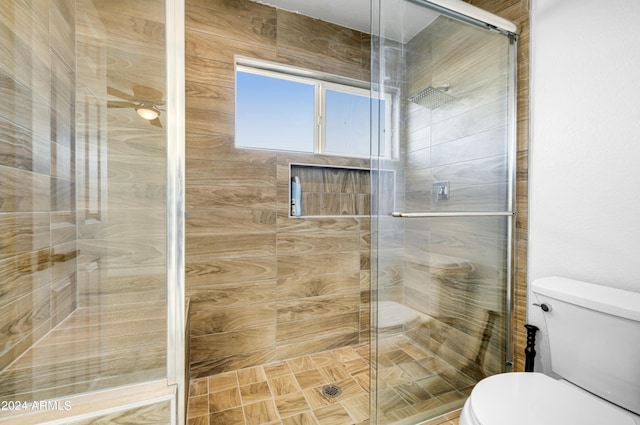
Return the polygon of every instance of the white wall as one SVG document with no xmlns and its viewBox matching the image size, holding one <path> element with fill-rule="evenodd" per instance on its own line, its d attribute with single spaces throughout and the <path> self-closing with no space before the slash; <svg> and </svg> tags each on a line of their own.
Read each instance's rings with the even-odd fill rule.
<svg viewBox="0 0 640 425">
<path fill-rule="evenodd" d="M 539 277 L 556 275 L 640 292 L 640 0 L 531 0 L 531 89 L 530 210 L 528 275 L 529 283 Z M 548 346 L 544 329 L 538 335 L 537 370 L 548 371 Z M 540 309 L 529 308 L 528 321 L 542 328 L 543 321 Z M 529 304 L 535 301 L 530 293 Z"/>
<path fill-rule="evenodd" d="M 557 275 L 640 292 L 640 0 L 532 0 L 532 52 L 531 63 L 532 135 L 530 163 L 530 213 L 529 282 L 541 276 Z"/>
</svg>

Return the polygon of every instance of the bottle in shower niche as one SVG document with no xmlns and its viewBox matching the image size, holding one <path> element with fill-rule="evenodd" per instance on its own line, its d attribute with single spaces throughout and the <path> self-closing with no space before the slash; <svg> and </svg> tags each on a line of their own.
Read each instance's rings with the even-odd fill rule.
<svg viewBox="0 0 640 425">
<path fill-rule="evenodd" d="M 301 217 L 301 185 L 299 176 L 294 176 L 291 180 L 291 216 L 296 217 Z"/>
</svg>

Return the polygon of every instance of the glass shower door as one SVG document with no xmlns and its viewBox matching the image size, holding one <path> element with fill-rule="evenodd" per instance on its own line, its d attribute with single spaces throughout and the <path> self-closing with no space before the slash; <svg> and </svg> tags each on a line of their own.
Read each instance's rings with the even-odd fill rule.
<svg viewBox="0 0 640 425">
<path fill-rule="evenodd" d="M 159 402 L 137 395 L 138 406 L 153 405 L 154 417 L 169 418 L 184 407 L 174 405 L 174 384 L 183 384 L 184 338 L 173 333 L 185 321 L 177 312 L 183 312 L 184 294 L 174 288 L 183 285 L 178 260 L 182 247 L 178 244 L 181 216 L 170 213 L 182 200 L 179 190 L 184 178 L 171 167 L 183 146 L 176 138 L 177 100 L 170 93 L 175 58 L 184 56 L 173 41 L 176 18 L 166 12 L 182 2 L 170 0 L 146 2 L 143 8 L 136 1 L 110 2 L 87 0 L 44 2 L 10 0 L 3 3 L 0 18 L 0 46 L 4 56 L 0 68 L 0 89 L 5 100 L 0 107 L 0 199 L 1 239 L 0 262 L 0 400 L 20 401 L 30 409 L 1 409 L 0 422 L 41 423 L 37 410 L 56 410 L 50 406 L 62 406 L 56 417 L 59 423 L 73 423 L 59 417 L 91 416 L 90 409 L 119 411 L 110 391 L 123 395 L 137 385 L 154 387 L 164 398 Z M 96 404 L 83 410 L 82 404 L 100 390 Z M 7 203 L 5 199 L 26 200 Z"/>
<path fill-rule="evenodd" d="M 378 36 L 373 38 L 372 82 L 378 91 L 393 94 L 393 111 L 397 118 L 392 132 L 397 135 L 399 158 L 374 161 L 374 205 L 388 205 L 391 197 L 395 204 L 394 212 L 380 206 L 372 218 L 372 249 L 375 296 L 374 324 L 376 329 L 375 403 L 371 413 L 374 423 L 413 424 L 460 408 L 473 387 L 482 378 L 509 369 L 509 331 L 514 183 L 514 151 L 515 35 L 480 24 L 471 19 L 420 3 L 407 1 L 393 7 L 380 4 Z M 392 171 L 396 182 L 390 186 L 383 177 Z"/>
</svg>

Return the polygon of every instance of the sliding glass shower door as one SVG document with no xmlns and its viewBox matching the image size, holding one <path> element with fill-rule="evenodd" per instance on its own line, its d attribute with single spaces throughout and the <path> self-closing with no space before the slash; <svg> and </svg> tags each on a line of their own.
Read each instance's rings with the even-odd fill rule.
<svg viewBox="0 0 640 425">
<path fill-rule="evenodd" d="M 391 130 L 379 131 L 379 144 L 390 138 L 397 146 L 398 158 L 373 161 L 374 211 L 372 219 L 372 275 L 375 300 L 374 323 L 376 332 L 373 423 L 413 424 L 461 407 L 475 383 L 483 377 L 508 370 L 510 364 L 509 331 L 514 183 L 515 99 L 515 35 L 424 2 L 382 3 L 376 13 L 377 34 L 373 38 L 372 81 L 376 92 L 393 96 L 392 106 L 374 112 L 394 115 Z"/>
</svg>

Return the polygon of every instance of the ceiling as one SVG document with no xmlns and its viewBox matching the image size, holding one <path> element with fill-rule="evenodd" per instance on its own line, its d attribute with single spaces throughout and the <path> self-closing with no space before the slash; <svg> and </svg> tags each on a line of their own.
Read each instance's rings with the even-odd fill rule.
<svg viewBox="0 0 640 425">
<path fill-rule="evenodd" d="M 285 10 L 298 13 L 367 33 L 371 33 L 371 0 L 253 0 L 260 3 L 276 7 Z M 380 34 L 386 38 L 406 43 L 440 15 L 436 12 L 432 11 L 425 7 L 405 0 L 381 0 L 381 10 L 378 14 L 383 17 L 380 27 Z"/>
</svg>

